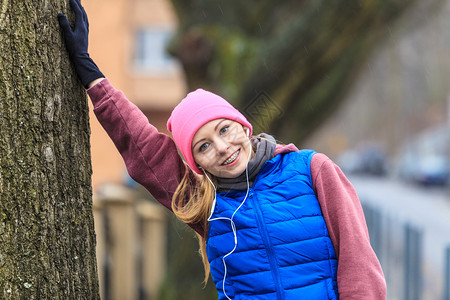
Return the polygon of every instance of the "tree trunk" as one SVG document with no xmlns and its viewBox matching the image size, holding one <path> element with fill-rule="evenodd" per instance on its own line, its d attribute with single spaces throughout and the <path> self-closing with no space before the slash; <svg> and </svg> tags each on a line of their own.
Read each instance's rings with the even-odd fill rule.
<svg viewBox="0 0 450 300">
<path fill-rule="evenodd" d="M 69 2 L 65 0 L 0 0 L 0 290 L 0 299 L 99 299 L 95 251 L 95 236 L 93 223 L 88 109 L 86 95 L 71 66 L 62 40 L 62 36 L 56 17 L 58 12 L 69 14 Z"/>
</svg>

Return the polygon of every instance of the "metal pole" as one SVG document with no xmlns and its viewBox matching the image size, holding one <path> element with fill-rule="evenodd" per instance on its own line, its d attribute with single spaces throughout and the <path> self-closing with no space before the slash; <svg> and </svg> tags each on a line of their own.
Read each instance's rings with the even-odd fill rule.
<svg viewBox="0 0 450 300">
<path fill-rule="evenodd" d="M 444 287 L 443 300 L 450 300 L 450 245 L 448 246 L 447 247 L 445 253 L 445 268 Z"/>
<path fill-rule="evenodd" d="M 422 287 L 422 270 L 421 266 L 422 262 L 422 234 L 418 229 L 414 228 L 413 229 L 408 223 L 405 227 L 405 275 L 404 279 L 405 289 L 404 300 L 417 300 L 421 299 Z"/>
<path fill-rule="evenodd" d="M 410 286 L 411 278 L 410 280 L 411 274 L 411 250 L 410 246 L 411 242 L 410 241 L 411 239 L 410 228 L 409 224 L 405 224 L 405 232 L 404 253 L 404 299 L 406 300 L 410 300 Z"/>
<path fill-rule="evenodd" d="M 414 254 L 414 258 L 413 262 L 415 267 L 414 277 L 413 278 L 413 282 L 414 294 L 412 299 L 418 300 L 422 298 L 422 263 L 423 259 L 422 250 L 422 234 L 416 227 L 413 231 L 414 241 L 413 239 Z"/>
</svg>

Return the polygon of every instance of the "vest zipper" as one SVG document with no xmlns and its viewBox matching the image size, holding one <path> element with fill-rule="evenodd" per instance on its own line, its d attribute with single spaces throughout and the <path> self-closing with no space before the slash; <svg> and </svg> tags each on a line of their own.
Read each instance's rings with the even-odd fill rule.
<svg viewBox="0 0 450 300">
<path fill-rule="evenodd" d="M 253 191 L 254 190 L 250 189 L 248 198 L 250 198 L 255 209 L 257 220 L 258 226 L 261 230 L 262 237 L 268 256 L 272 274 L 275 282 L 276 291 L 277 295 L 277 299 L 282 300 L 284 299 L 284 295 L 282 287 L 280 281 L 280 277 L 278 267 L 276 262 L 272 244 L 270 240 L 265 222 L 264 222 L 262 214 L 258 201 L 255 200 L 253 196 Z"/>
</svg>

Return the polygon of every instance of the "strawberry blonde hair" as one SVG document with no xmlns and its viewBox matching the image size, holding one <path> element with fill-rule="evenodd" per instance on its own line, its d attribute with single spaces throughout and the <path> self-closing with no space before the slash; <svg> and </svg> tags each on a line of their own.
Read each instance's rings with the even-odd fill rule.
<svg viewBox="0 0 450 300">
<path fill-rule="evenodd" d="M 185 173 L 172 198 L 172 209 L 175 215 L 182 221 L 187 224 L 201 224 L 204 230 L 203 235 L 196 233 L 199 243 L 199 252 L 201 256 L 205 272 L 204 284 L 206 285 L 210 274 L 210 270 L 209 263 L 206 252 L 206 240 L 208 232 L 208 219 L 211 213 L 211 209 L 215 194 L 215 190 L 209 181 L 202 175 L 194 174 L 192 177 L 187 166 Z M 217 185 L 216 181 L 212 175 L 208 174 L 215 186 Z"/>
</svg>

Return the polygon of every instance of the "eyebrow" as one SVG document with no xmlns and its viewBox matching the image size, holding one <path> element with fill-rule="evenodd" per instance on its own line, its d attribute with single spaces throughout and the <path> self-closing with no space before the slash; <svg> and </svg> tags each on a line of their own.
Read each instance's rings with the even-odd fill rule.
<svg viewBox="0 0 450 300">
<path fill-rule="evenodd" d="M 215 131 L 217 131 L 217 129 L 220 125 L 222 123 L 228 120 L 226 119 L 224 119 L 217 124 L 216 125 L 214 128 Z"/>
<path fill-rule="evenodd" d="M 226 121 L 227 121 L 227 119 L 223 119 L 223 120 L 216 124 L 215 128 L 214 126 L 214 131 L 217 131 L 217 129 L 220 125 L 221 124 Z M 195 148 L 196 145 L 206 139 L 204 138 L 203 138 L 199 140 L 191 147 L 194 148 Z"/>
</svg>

